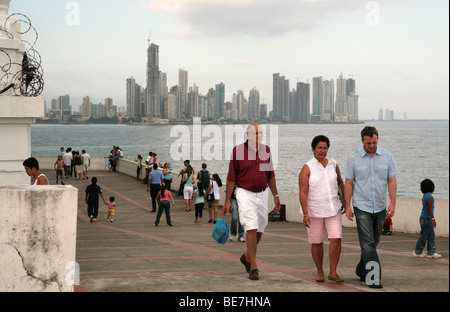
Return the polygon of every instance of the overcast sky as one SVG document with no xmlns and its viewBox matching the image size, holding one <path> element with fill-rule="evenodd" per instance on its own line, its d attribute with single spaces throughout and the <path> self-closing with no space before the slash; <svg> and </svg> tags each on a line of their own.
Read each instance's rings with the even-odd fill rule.
<svg viewBox="0 0 450 312">
<path fill-rule="evenodd" d="M 356 81 L 356 91 L 359 96 L 359 119 L 377 119 L 379 108 L 394 110 L 396 119 L 402 119 L 405 111 L 410 119 L 449 119 L 449 2 L 445 0 L 385 0 L 373 1 L 351 0 L 80 0 L 76 1 L 54 0 L 12 0 L 9 13 L 21 13 L 27 16 L 38 33 L 38 40 L 34 48 L 41 54 L 45 82 L 44 97 L 48 101 L 61 95 L 70 94 L 72 107 L 77 110 L 83 96 L 90 95 L 92 103 L 100 103 L 107 97 L 113 98 L 115 105 L 125 106 L 127 77 L 134 76 L 138 83 L 145 87 L 146 53 L 149 38 L 159 46 L 159 69 L 167 74 L 169 87 L 178 84 L 178 68 L 188 70 L 188 85 L 196 84 L 203 95 L 221 81 L 226 85 L 226 101 L 240 89 L 247 95 L 254 86 L 259 90 L 262 101 L 272 108 L 272 73 L 279 73 L 289 79 L 292 90 L 298 81 L 309 82 L 316 76 L 336 80 L 341 72 L 345 78 L 353 76 Z"/>
</svg>

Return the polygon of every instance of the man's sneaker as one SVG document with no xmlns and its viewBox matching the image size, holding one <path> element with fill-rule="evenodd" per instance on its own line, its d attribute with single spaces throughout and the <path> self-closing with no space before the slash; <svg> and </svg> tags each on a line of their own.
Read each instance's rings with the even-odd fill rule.
<svg viewBox="0 0 450 312">
<path fill-rule="evenodd" d="M 230 234 L 229 239 L 231 241 L 232 241 L 236 240 L 236 236 L 231 236 Z"/>
<path fill-rule="evenodd" d="M 93 222 L 94 219 L 92 215 L 90 217 L 90 222 Z"/>
<path fill-rule="evenodd" d="M 430 258 L 440 258 L 443 256 L 437 253 L 435 253 L 431 255 L 428 255 L 425 257 Z"/>
<path fill-rule="evenodd" d="M 61 181 L 61 185 L 65 185 L 64 181 L 62 179 Z"/>
<path fill-rule="evenodd" d="M 246 241 L 244 237 L 241 236 L 241 238 L 240 236 L 238 240 L 241 242 L 245 242 Z"/>
<path fill-rule="evenodd" d="M 418 254 L 414 251 L 413 251 L 412 255 L 416 257 L 423 258 L 427 256 L 424 254 Z"/>
</svg>

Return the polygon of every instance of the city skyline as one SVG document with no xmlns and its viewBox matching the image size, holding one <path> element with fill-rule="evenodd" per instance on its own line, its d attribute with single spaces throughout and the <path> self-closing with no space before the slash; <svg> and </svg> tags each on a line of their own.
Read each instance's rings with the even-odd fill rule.
<svg viewBox="0 0 450 312">
<path fill-rule="evenodd" d="M 260 102 L 268 105 L 268 111 L 272 110 L 272 73 L 280 73 L 290 80 L 291 88 L 298 82 L 312 82 L 313 77 L 322 76 L 324 80 L 336 79 L 342 71 L 345 79 L 353 75 L 358 81 L 359 119 L 377 119 L 380 108 L 393 110 L 398 117 L 407 112 L 408 119 L 441 119 L 448 114 L 448 1 L 400 1 L 393 3 L 386 1 L 282 1 L 215 1 L 189 0 L 167 1 L 68 1 L 56 4 L 47 0 L 36 2 L 13 0 L 8 14 L 19 12 L 28 16 L 40 35 L 35 47 L 43 58 L 45 86 L 43 95 L 48 103 L 51 99 L 66 94 L 71 94 L 71 103 L 75 110 L 85 96 L 89 95 L 95 104 L 107 97 L 113 98 L 116 106 L 126 106 L 125 80 L 133 75 L 140 85 L 146 85 L 145 76 L 148 40 L 159 45 L 159 68 L 166 74 L 168 87 L 178 85 L 178 67 L 189 71 L 189 86 L 197 85 L 200 93 L 206 95 L 209 89 L 222 82 L 226 85 L 225 101 L 230 101 L 232 94 L 242 89 L 246 94 L 255 87 L 260 93 Z M 222 8 L 223 17 L 214 25 L 217 10 Z M 253 10 L 255 16 L 246 13 Z M 308 13 L 315 18 L 307 19 Z"/>
</svg>

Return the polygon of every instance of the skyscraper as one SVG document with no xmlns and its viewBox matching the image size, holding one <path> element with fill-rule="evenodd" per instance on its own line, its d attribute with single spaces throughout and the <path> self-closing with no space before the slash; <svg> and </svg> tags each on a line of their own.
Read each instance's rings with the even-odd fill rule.
<svg viewBox="0 0 450 312">
<path fill-rule="evenodd" d="M 325 80 L 322 82 L 323 86 L 323 100 L 322 111 L 321 120 L 326 121 L 333 121 L 334 119 L 334 80 L 332 79 L 330 80 Z"/>
<path fill-rule="evenodd" d="M 320 76 L 318 77 L 313 77 L 313 110 L 312 114 L 316 116 L 319 121 L 322 114 L 323 96 L 323 90 L 322 77 Z"/>
<path fill-rule="evenodd" d="M 260 98 L 259 91 L 255 88 L 254 88 L 250 90 L 249 95 L 249 99 L 248 118 L 250 120 L 259 120 L 260 118 Z"/>
<path fill-rule="evenodd" d="M 156 118 L 160 118 L 161 114 L 160 84 L 159 58 L 159 46 L 152 43 L 147 50 L 147 117 Z"/>
<path fill-rule="evenodd" d="M 278 121 L 285 120 L 290 120 L 289 111 L 289 80 L 286 80 L 284 76 L 280 76 L 279 72 L 278 73 L 273 74 L 273 119 Z"/>
<path fill-rule="evenodd" d="M 186 118 L 187 116 L 186 108 L 187 104 L 188 96 L 188 74 L 187 70 L 179 69 L 178 78 L 178 95 L 179 107 L 178 105 L 179 113 L 179 118 Z"/>
<path fill-rule="evenodd" d="M 216 84 L 215 89 L 215 113 L 214 113 L 216 118 L 220 118 L 224 116 L 225 114 L 225 90 L 225 86 L 223 82 L 219 83 L 221 84 Z"/>
<path fill-rule="evenodd" d="M 88 96 L 84 96 L 83 99 L 80 111 L 81 115 L 82 113 L 83 118 L 85 118 L 89 119 L 91 114 L 90 99 L 90 97 Z"/>
<path fill-rule="evenodd" d="M 336 82 L 336 88 L 335 111 L 335 122 L 347 122 L 348 118 L 347 113 L 348 115 L 347 98 L 346 85 L 346 81 L 343 77 L 342 72 Z"/>
<path fill-rule="evenodd" d="M 309 122 L 310 108 L 310 84 L 308 83 L 298 82 L 297 85 L 297 105 L 294 109 L 294 119 L 295 121 L 304 122 Z"/>
</svg>

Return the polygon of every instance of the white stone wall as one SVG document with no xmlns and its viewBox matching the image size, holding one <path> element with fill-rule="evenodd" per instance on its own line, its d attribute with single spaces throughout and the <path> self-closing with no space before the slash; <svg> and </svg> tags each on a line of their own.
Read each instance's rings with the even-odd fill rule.
<svg viewBox="0 0 450 312">
<path fill-rule="evenodd" d="M 75 268 L 78 190 L 71 186 L 39 186 L 16 185 L 12 186 L 0 186 L 0 237 L 0 292 L 72 292 L 76 274 Z"/>
</svg>

